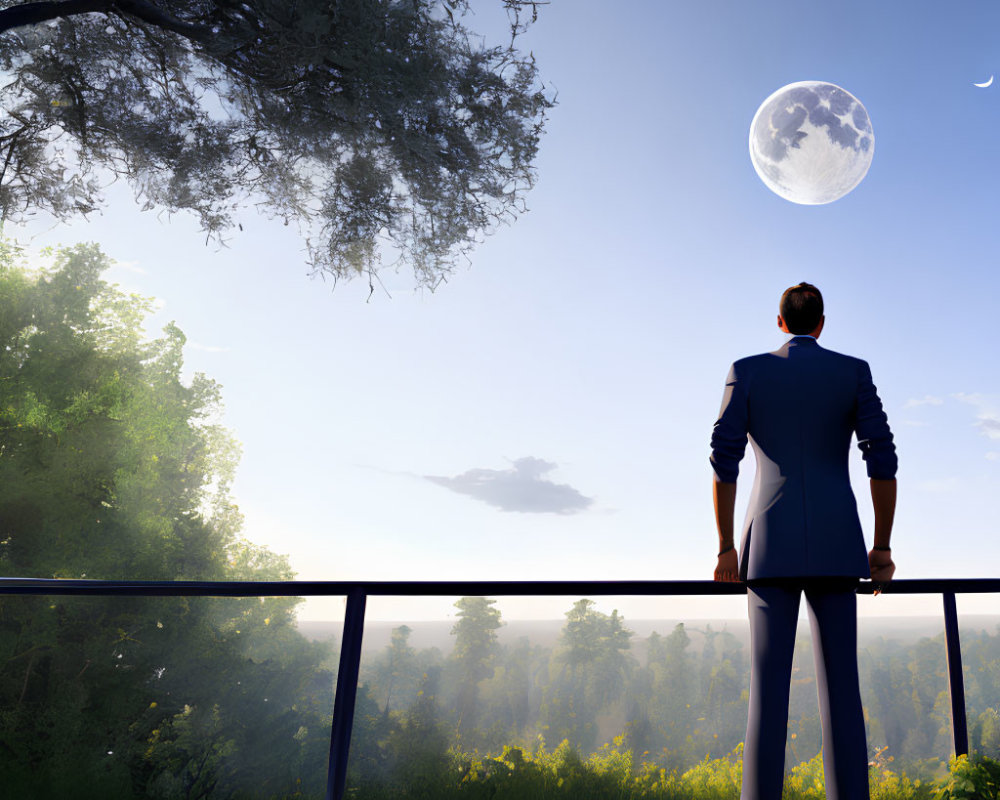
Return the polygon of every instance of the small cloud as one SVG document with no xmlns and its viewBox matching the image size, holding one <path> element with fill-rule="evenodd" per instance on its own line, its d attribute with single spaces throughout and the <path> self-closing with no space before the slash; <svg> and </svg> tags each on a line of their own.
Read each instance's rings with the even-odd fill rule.
<svg viewBox="0 0 1000 800">
<path fill-rule="evenodd" d="M 558 467 L 555 463 L 529 456 L 514 460 L 511 470 L 473 469 L 453 477 L 425 475 L 425 479 L 461 494 L 465 494 L 505 511 L 515 511 L 525 513 L 545 513 L 572 514 L 586 509 L 594 502 L 569 485 L 555 483 L 542 477 Z"/>
<path fill-rule="evenodd" d="M 980 393 L 969 393 L 959 392 L 950 395 L 955 399 L 968 404 L 977 405 L 981 404 L 986 400 L 985 396 Z"/>
<path fill-rule="evenodd" d="M 922 398 L 911 398 L 907 400 L 903 407 L 905 409 L 928 405 L 937 406 L 943 405 L 943 399 L 939 397 L 928 395 L 926 395 Z"/>
<path fill-rule="evenodd" d="M 975 407 L 978 412 L 975 427 L 979 429 L 980 433 L 990 439 L 1000 440 L 1000 399 L 995 395 L 985 395 L 978 393 L 968 394 L 960 393 L 953 396 L 959 401 Z"/>
<path fill-rule="evenodd" d="M 229 352 L 232 348 L 220 346 L 205 345 L 192 341 L 188 341 L 187 346 L 195 350 L 211 353 L 218 353 Z"/>
<path fill-rule="evenodd" d="M 985 454 L 986 459 L 992 461 L 1000 461 L 1000 452 L 996 451 L 990 451 Z"/>
<path fill-rule="evenodd" d="M 990 416 L 983 415 L 977 420 L 976 425 L 984 435 L 991 439 L 1000 440 L 1000 419 Z"/>
</svg>

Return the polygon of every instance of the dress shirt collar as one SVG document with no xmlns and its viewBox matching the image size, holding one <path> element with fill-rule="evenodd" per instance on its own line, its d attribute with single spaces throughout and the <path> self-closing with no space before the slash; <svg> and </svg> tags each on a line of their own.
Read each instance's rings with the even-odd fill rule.
<svg viewBox="0 0 1000 800">
<path fill-rule="evenodd" d="M 809 335 L 792 335 L 786 342 L 782 349 L 786 350 L 798 348 L 811 348 L 819 346 L 816 337 Z"/>
</svg>

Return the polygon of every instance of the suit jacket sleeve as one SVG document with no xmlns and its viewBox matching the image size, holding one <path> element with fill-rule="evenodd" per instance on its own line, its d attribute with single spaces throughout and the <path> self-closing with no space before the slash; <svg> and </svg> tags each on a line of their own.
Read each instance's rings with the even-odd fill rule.
<svg viewBox="0 0 1000 800">
<path fill-rule="evenodd" d="M 857 416 L 855 429 L 859 448 L 866 463 L 869 478 L 888 480 L 895 478 L 898 462 L 892 435 L 887 418 L 874 384 L 869 366 L 865 361 L 859 361 L 858 382 Z"/>
<path fill-rule="evenodd" d="M 710 459 L 717 482 L 736 483 L 739 471 L 739 462 L 743 458 L 747 442 L 748 422 L 748 388 L 746 378 L 743 374 L 738 361 L 732 365 L 726 383 L 719 417 L 714 425 L 711 441 L 712 453 Z"/>
</svg>

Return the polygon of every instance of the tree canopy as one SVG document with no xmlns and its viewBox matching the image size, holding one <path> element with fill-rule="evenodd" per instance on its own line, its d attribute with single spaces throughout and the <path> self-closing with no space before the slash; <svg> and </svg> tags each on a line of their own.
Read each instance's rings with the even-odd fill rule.
<svg viewBox="0 0 1000 800">
<path fill-rule="evenodd" d="M 240 516 L 226 491 L 236 457 L 236 443 L 214 422 L 220 388 L 204 375 L 181 381 L 183 334 L 172 324 L 159 339 L 147 340 L 141 328 L 149 304 L 106 284 L 100 276 L 110 261 L 91 244 L 57 252 L 51 268 L 32 274 L 16 249 L 0 240 L 0 576 L 125 579 L 286 580 L 294 576 L 286 559 L 239 539 Z M 0 596 L 0 783 L 9 797 L 244 797 L 259 786 L 278 796 L 289 796 L 296 786 L 322 787 L 332 706 L 331 673 L 323 666 L 327 648 L 305 641 L 295 630 L 295 598 L 216 598 L 30 597 Z"/>
<path fill-rule="evenodd" d="M 539 82 L 534 57 L 517 51 L 517 39 L 535 17 L 540 0 L 502 0 L 512 21 L 510 42 L 489 47 L 462 24 L 469 0 L 177 0 L 60 0 L 27 3 L 0 1 L 0 218 L 20 221 L 44 210 L 62 221 L 100 208 L 103 179 L 125 179 L 143 208 L 194 212 L 206 234 L 221 239 L 235 229 L 237 209 L 248 204 L 303 231 L 311 270 L 340 278 L 376 273 L 385 258 L 413 269 L 418 285 L 436 287 L 483 236 L 522 211 L 546 114 L 553 102 Z"/>
<path fill-rule="evenodd" d="M 181 381 L 183 333 L 171 324 L 160 339 L 149 341 L 140 326 L 150 307 L 146 300 L 121 293 L 100 279 L 110 262 L 95 245 L 81 246 L 56 253 L 54 268 L 38 275 L 27 273 L 11 245 L 0 242 L 0 446 L 0 572 L 23 576 L 122 579 L 217 579 L 224 573 L 240 520 L 226 490 L 236 462 L 237 445 L 213 420 L 219 404 L 219 387 L 200 374 L 187 386 Z"/>
</svg>

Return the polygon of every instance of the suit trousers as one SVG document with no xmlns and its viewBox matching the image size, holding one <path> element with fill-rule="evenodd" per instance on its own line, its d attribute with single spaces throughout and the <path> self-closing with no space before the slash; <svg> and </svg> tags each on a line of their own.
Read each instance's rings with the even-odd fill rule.
<svg viewBox="0 0 1000 800">
<path fill-rule="evenodd" d="M 792 661 L 801 593 L 805 593 L 811 625 L 822 733 L 826 795 L 828 800 L 869 800 L 867 743 L 859 686 L 857 660 L 856 579 L 801 579 L 752 582 L 747 586 L 751 637 L 751 672 L 748 723 L 744 747 L 741 800 L 780 800 L 782 793 Z"/>
</svg>

